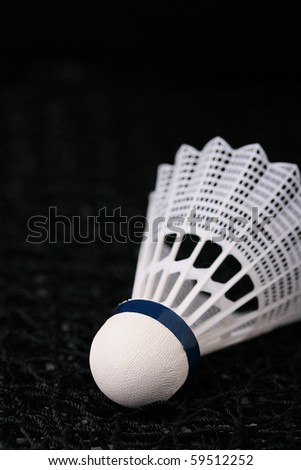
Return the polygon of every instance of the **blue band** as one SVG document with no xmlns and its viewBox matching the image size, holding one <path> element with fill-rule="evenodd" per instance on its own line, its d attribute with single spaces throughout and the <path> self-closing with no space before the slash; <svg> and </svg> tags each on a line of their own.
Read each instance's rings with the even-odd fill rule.
<svg viewBox="0 0 301 470">
<path fill-rule="evenodd" d="M 113 315 L 125 312 L 130 312 L 139 313 L 150 317 L 158 321 L 172 332 L 181 343 L 186 353 L 189 366 L 189 376 L 193 375 L 199 367 L 200 359 L 200 352 L 198 343 L 195 336 L 190 328 L 182 318 L 173 311 L 160 303 L 148 300 L 129 300 L 119 304 L 113 311 Z"/>
</svg>

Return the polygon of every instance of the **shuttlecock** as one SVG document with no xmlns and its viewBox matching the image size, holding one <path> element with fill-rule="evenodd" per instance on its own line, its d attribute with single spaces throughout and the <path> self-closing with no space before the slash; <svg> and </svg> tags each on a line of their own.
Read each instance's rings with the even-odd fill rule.
<svg viewBox="0 0 301 470">
<path fill-rule="evenodd" d="M 182 386 L 186 379 L 199 365 L 201 356 L 256 336 L 301 318 L 301 202 L 300 175 L 297 165 L 286 163 L 270 163 L 259 144 L 250 145 L 234 150 L 222 138 L 215 138 L 200 151 L 184 144 L 177 153 L 174 165 L 160 165 L 155 190 L 151 195 L 147 216 L 148 228 L 141 246 L 131 300 L 121 303 L 96 335 L 91 346 L 90 359 L 92 374 L 99 388 L 112 400 L 124 406 L 133 407 L 168 399 Z"/>
</svg>

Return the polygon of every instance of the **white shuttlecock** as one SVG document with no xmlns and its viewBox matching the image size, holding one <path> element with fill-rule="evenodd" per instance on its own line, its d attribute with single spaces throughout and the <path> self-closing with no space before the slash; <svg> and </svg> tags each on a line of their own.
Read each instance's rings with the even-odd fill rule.
<svg viewBox="0 0 301 470">
<path fill-rule="evenodd" d="M 91 346 L 90 363 L 93 376 L 100 389 L 112 400 L 124 406 L 135 407 L 170 398 L 181 386 L 198 365 L 201 356 L 267 332 L 282 325 L 301 319 L 301 195 L 299 171 L 297 165 L 286 163 L 270 163 L 259 144 L 250 145 L 234 150 L 222 138 L 215 138 L 200 151 L 184 144 L 178 151 L 174 165 L 161 165 L 158 170 L 156 189 L 151 195 L 147 217 L 149 229 L 141 246 L 132 297 L 118 306 L 111 317 L 97 333 Z"/>
</svg>

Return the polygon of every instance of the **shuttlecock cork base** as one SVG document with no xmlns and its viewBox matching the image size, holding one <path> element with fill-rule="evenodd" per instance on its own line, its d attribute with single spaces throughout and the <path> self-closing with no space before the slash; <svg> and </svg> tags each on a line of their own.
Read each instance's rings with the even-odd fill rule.
<svg viewBox="0 0 301 470">
<path fill-rule="evenodd" d="M 98 386 L 109 398 L 123 406 L 132 407 L 138 407 L 154 402 L 169 399 L 184 383 L 189 375 L 192 375 L 199 366 L 200 354 L 198 343 L 193 333 L 184 320 L 169 308 L 159 303 L 143 299 L 132 299 L 119 304 L 114 311 L 112 316 L 97 333 L 92 343 L 90 355 L 90 364 L 93 377 Z"/>
<path fill-rule="evenodd" d="M 201 151 L 183 144 L 177 152 L 174 165 L 160 165 L 155 190 L 151 193 L 147 215 L 149 229 L 141 245 L 131 300 L 119 305 L 114 314 L 97 333 L 92 345 L 90 358 L 92 373 L 100 389 L 110 398 L 120 404 L 132 407 L 170 398 L 181 386 L 199 361 L 198 343 L 202 356 L 268 332 L 281 326 L 301 319 L 301 190 L 299 169 L 296 165 L 283 162 L 271 163 L 260 145 L 252 144 L 234 150 L 222 139 L 218 137 L 210 141 Z"/>
</svg>

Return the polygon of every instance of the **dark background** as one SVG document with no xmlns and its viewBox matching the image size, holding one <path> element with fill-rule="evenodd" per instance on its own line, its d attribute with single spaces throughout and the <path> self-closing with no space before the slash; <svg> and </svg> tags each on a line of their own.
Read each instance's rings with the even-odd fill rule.
<svg viewBox="0 0 301 470">
<path fill-rule="evenodd" d="M 125 409 L 110 402 L 96 387 L 89 372 L 88 357 L 91 339 L 117 303 L 130 296 L 138 250 L 138 244 L 47 244 L 33 245 L 26 243 L 28 218 L 36 214 L 47 215 L 49 206 L 57 206 L 61 215 L 96 215 L 98 209 L 106 205 L 109 211 L 120 205 L 125 215 L 145 214 L 148 193 L 154 187 L 157 164 L 172 161 L 177 148 L 183 141 L 200 149 L 212 136 L 221 135 L 234 147 L 259 141 L 273 161 L 281 160 L 299 162 L 301 138 L 300 87 L 300 17 L 288 4 L 266 10 L 252 2 L 231 10 L 214 2 L 199 2 L 197 7 L 183 1 L 169 2 L 90 2 L 73 3 L 5 1 L 1 3 L 0 109 L 1 207 L 0 229 L 1 341 L 1 447 L 11 449 L 91 449 L 232 449 L 301 448 L 301 327 L 296 324 L 243 344 L 203 357 L 200 373 L 169 401 L 134 410 Z"/>
</svg>

